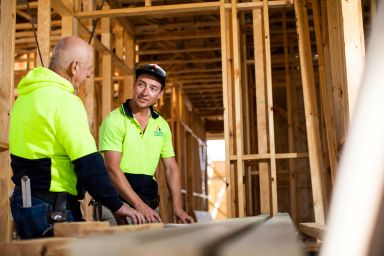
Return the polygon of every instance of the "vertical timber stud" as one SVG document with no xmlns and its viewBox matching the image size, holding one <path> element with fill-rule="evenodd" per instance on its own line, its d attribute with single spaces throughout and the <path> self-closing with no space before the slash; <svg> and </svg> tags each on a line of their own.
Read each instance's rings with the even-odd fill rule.
<svg viewBox="0 0 384 256">
<path fill-rule="evenodd" d="M 264 43 L 264 30 L 263 23 L 262 8 L 256 8 L 252 10 L 253 20 L 254 51 L 255 61 L 255 72 L 256 94 L 257 129 L 258 151 L 259 154 L 264 154 L 268 153 L 268 142 L 267 123 L 266 106 L 267 102 L 266 97 L 265 64 L 265 58 L 264 51 L 265 47 Z M 272 214 L 270 176 L 268 163 L 264 162 L 259 162 L 260 202 L 260 212 L 263 214 Z M 254 2 L 259 0 L 253 0 Z"/>
<path fill-rule="evenodd" d="M 364 37 L 364 32 L 362 16 L 362 0 L 341 0 L 341 4 L 343 20 L 342 24 L 343 24 L 345 59 L 346 70 L 348 90 L 349 116 L 351 118 L 354 109 L 361 80 L 362 73 L 364 69 L 365 54 Z"/>
<path fill-rule="evenodd" d="M 230 117 L 228 95 L 229 86 L 231 82 L 228 78 L 228 71 L 230 67 L 228 59 L 229 58 L 227 48 L 229 47 L 227 41 L 227 35 L 228 31 L 226 28 L 226 19 L 225 0 L 220 0 L 220 20 L 221 42 L 222 70 L 222 78 L 224 113 L 224 129 L 225 151 L 225 166 L 227 187 L 226 191 L 227 203 L 227 217 L 229 218 L 234 217 L 233 205 L 232 194 L 232 186 L 233 186 L 231 178 L 230 149 L 230 125 L 229 127 Z"/>
<path fill-rule="evenodd" d="M 295 152 L 296 148 L 295 141 L 296 143 L 296 136 L 294 126 L 294 120 L 293 115 L 295 114 L 293 106 L 294 102 L 294 93 L 291 92 L 296 88 L 292 84 L 290 74 L 289 51 L 288 46 L 287 29 L 287 25 L 286 12 L 284 9 L 282 12 L 283 42 L 284 44 L 284 65 L 285 79 L 286 89 L 287 111 L 288 133 L 288 142 L 289 152 Z M 296 174 L 297 167 L 295 159 L 289 159 L 289 167 L 290 199 L 290 215 L 293 220 L 297 223 L 297 189 Z"/>
<path fill-rule="evenodd" d="M 135 61 L 135 45 L 133 36 L 130 33 L 124 32 L 124 51 L 125 57 L 124 61 L 125 63 L 132 72 L 131 74 L 125 74 L 123 78 L 123 84 L 120 94 L 119 92 L 120 101 L 123 102 L 127 99 L 132 97 L 132 93 L 134 80 L 135 79 L 134 75 Z"/>
<path fill-rule="evenodd" d="M 236 137 L 235 131 L 235 127 L 234 94 L 234 77 L 233 54 L 233 49 L 232 44 L 233 44 L 231 11 L 228 11 L 225 13 L 226 17 L 225 19 L 226 23 L 226 30 L 229 31 L 226 35 L 227 49 L 226 47 L 227 53 L 227 82 L 228 82 L 227 87 L 228 111 L 229 119 L 229 152 L 230 156 L 234 155 L 236 147 L 235 137 Z M 238 203 L 236 178 L 235 163 L 231 161 L 229 175 L 230 173 L 230 181 L 232 185 L 230 188 L 231 190 L 231 198 L 230 200 L 232 209 L 233 217 L 237 215 Z"/>
<path fill-rule="evenodd" d="M 320 139 L 318 115 L 316 100 L 315 84 L 312 58 L 307 11 L 303 0 L 295 0 L 294 4 L 296 19 L 299 44 L 299 48 L 301 71 L 306 123 L 309 157 L 311 175 L 313 199 L 315 217 L 315 221 L 317 224 L 324 225 L 325 221 L 324 215 L 325 211 L 323 180 L 323 174 L 321 166 L 322 157 L 321 156 L 321 143 Z"/>
<path fill-rule="evenodd" d="M 1 42 L 0 47 L 1 54 L 0 65 L 0 121 L 0 175 L 0 191 L 1 195 L 0 200 L 0 242 L 8 242 L 11 238 L 11 220 L 9 203 L 11 176 L 11 170 L 9 162 L 8 140 L 9 128 L 9 115 L 13 99 L 14 77 L 14 64 L 15 42 L 15 30 L 16 8 L 16 1 L 6 1 L 4 0 L 0 2 L 1 7 L 0 38 Z"/>
<path fill-rule="evenodd" d="M 321 29 L 322 29 L 321 24 L 321 20 L 320 7 L 319 0 L 314 0 L 312 3 L 316 40 L 318 55 L 319 76 L 320 80 L 320 89 L 326 129 L 328 151 L 331 170 L 332 183 L 334 184 L 336 176 L 337 166 L 337 150 L 335 130 L 334 117 L 333 115 L 334 111 L 333 104 L 330 93 L 328 89 L 325 70 L 325 56 L 323 46 L 323 38 Z"/>
<path fill-rule="evenodd" d="M 95 89 L 94 72 L 95 64 L 95 60 L 93 60 L 92 67 L 93 71 L 93 75 L 89 78 L 85 80 L 84 85 L 84 97 L 83 101 L 87 112 L 90 129 L 94 137 L 97 138 L 98 134 L 98 125 L 96 121 L 96 108 Z M 92 0 L 83 0 L 83 7 L 85 11 L 91 11 L 95 10 L 95 2 Z M 88 27 L 89 31 L 92 31 L 92 22 L 91 18 L 88 22 Z M 92 39 L 91 46 L 93 45 L 93 41 Z M 95 51 L 93 51 L 94 53 L 95 55 Z"/>
<path fill-rule="evenodd" d="M 263 0 L 263 20 L 264 28 L 265 50 L 265 60 L 266 82 L 267 101 L 268 121 L 269 143 L 270 157 L 270 170 L 272 202 L 272 214 L 275 215 L 278 213 L 277 182 L 276 166 L 275 149 L 275 143 L 274 124 L 273 101 L 272 75 L 271 53 L 270 50 L 270 40 L 269 17 L 268 0 Z"/>
<path fill-rule="evenodd" d="M 101 115 L 103 120 L 112 109 L 112 95 L 113 85 L 112 74 L 113 76 L 112 67 L 112 58 L 110 53 L 104 53 L 102 57 L 102 102 Z M 110 17 L 101 18 L 101 40 L 104 45 L 111 51 L 111 38 L 110 21 Z M 108 9 L 104 5 L 103 9 Z"/>
<path fill-rule="evenodd" d="M 116 56 L 122 60 L 124 59 L 124 31 L 122 26 L 117 22 L 115 22 L 114 25 L 114 30 L 113 30 L 115 37 L 115 52 Z M 117 102 L 114 101 L 114 108 L 118 105 L 119 105 L 124 102 L 124 100 L 121 96 L 120 93 L 122 92 L 122 88 L 124 83 L 123 81 L 115 81 L 117 82 L 114 82 L 119 84 L 118 89 L 118 95 Z M 119 76 L 120 74 L 125 71 L 119 70 L 119 71 Z"/>
<path fill-rule="evenodd" d="M 51 19 L 51 0 L 38 0 L 37 29 L 37 36 L 41 54 L 42 60 L 45 67 L 49 67 L 50 53 L 50 45 L 51 37 L 50 39 Z M 37 66 L 42 66 L 42 64 L 39 57 L 37 59 Z M 37 51 L 37 57 L 39 54 Z"/>
<path fill-rule="evenodd" d="M 237 179 L 238 201 L 238 216 L 241 217 L 245 216 L 245 206 L 244 175 L 244 163 L 242 158 L 244 153 L 243 142 L 243 120 L 242 113 L 243 115 L 242 106 L 242 93 L 240 57 L 239 36 L 239 32 L 237 12 L 237 0 L 232 0 L 231 3 L 232 18 L 233 52 L 234 76 L 234 85 L 235 107 L 236 141 L 236 147 Z"/>
<path fill-rule="evenodd" d="M 348 98 L 347 88 L 344 50 L 341 20 L 342 16 L 341 12 L 340 1 L 330 0 L 325 0 L 326 4 L 326 11 L 328 30 L 328 41 L 327 50 L 329 59 L 326 63 L 330 65 L 327 70 L 331 70 L 329 74 L 332 87 L 334 105 L 335 111 L 336 139 L 339 143 L 344 139 L 349 121 L 348 106 L 347 98 Z M 325 22 L 321 23 L 325 25 Z"/>
<path fill-rule="evenodd" d="M 78 25 L 78 21 L 73 16 L 74 4 L 74 0 L 62 0 L 63 4 L 67 7 L 69 11 L 68 15 L 66 15 L 62 16 L 62 22 L 61 33 L 62 37 L 77 35 Z M 53 2 L 50 3 L 53 4 Z"/>
<path fill-rule="evenodd" d="M 240 36 L 241 58 L 241 77 L 243 86 L 242 87 L 242 99 L 244 104 L 243 113 L 244 128 L 243 137 L 245 150 L 244 154 L 251 154 L 251 142 L 250 138 L 251 130 L 250 120 L 249 97 L 248 79 L 247 48 L 247 40 L 246 31 L 240 30 L 241 34 Z M 246 177 L 245 182 L 246 195 L 245 200 L 246 215 L 251 217 L 252 213 L 252 182 L 251 170 L 251 166 L 249 165 L 245 167 L 244 177 Z M 240 16 L 240 21 L 241 19 L 240 28 L 245 24 L 245 13 L 241 11 Z"/>
</svg>

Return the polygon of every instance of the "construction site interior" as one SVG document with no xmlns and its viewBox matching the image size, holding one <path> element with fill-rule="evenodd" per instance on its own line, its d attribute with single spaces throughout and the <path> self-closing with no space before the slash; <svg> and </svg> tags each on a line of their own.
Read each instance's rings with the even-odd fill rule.
<svg viewBox="0 0 384 256">
<path fill-rule="evenodd" d="M 377 0 L 95 0 L 1 0 L 0 61 L 0 242 L 4 255 L 12 255 L 20 249 L 23 255 L 85 255 L 106 255 L 101 246 L 116 248 L 110 255 L 181 255 L 182 246 L 186 246 L 192 255 L 232 255 L 240 249 L 239 255 L 302 255 L 303 250 L 307 255 L 316 255 L 322 247 L 343 150 L 358 97 L 373 28 L 380 13 Z M 48 66 L 52 49 L 61 38 L 75 34 L 91 44 L 95 55 L 93 75 L 82 84 L 78 95 L 84 103 L 91 131 L 97 141 L 99 126 L 108 113 L 130 98 L 135 77 L 134 71 L 139 65 L 155 63 L 163 67 L 167 74 L 165 93 L 155 106 L 171 127 L 176 158 L 182 172 L 182 196 L 184 210 L 196 218 L 209 212 L 214 224 L 222 222 L 227 231 L 221 231 L 219 226 L 200 223 L 188 226 L 189 231 L 176 231 L 172 228 L 161 231 L 158 225 L 144 226 L 154 235 L 126 230 L 103 229 L 102 239 L 85 236 L 89 230 L 73 241 L 75 235 L 59 240 L 44 239 L 33 242 L 14 241 L 14 229 L 9 203 L 13 188 L 8 145 L 9 113 L 17 94 L 17 84 L 29 71 L 38 66 Z M 165 225 L 172 222 L 172 208 L 163 167 L 160 163 L 156 173 L 160 196 L 160 213 Z M 367 239 L 364 255 L 375 255 L 383 247 Z M 92 221 L 92 209 L 87 195 L 83 203 L 87 223 Z M 252 232 L 259 232 L 252 240 L 238 239 L 251 227 Z M 293 241 L 289 246 L 274 246 L 280 239 Z M 275 225 L 284 235 L 279 235 L 269 225 Z M 221 152 L 221 158 L 212 158 L 213 154 Z M 197 230 L 207 230 L 205 234 L 193 233 Z M 278 218 L 277 223 L 271 224 L 270 218 Z M 370 235 L 378 230 L 370 227 Z M 123 254 L 124 248 L 133 254 Z M 235 244 L 234 237 L 243 242 Z M 91 240 L 95 246 L 89 249 Z M 374 214 L 379 212 L 368 208 Z"/>
</svg>

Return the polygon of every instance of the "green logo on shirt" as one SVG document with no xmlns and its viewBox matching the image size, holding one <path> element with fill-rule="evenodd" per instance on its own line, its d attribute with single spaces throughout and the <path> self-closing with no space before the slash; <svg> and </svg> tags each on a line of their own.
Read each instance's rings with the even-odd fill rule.
<svg viewBox="0 0 384 256">
<path fill-rule="evenodd" d="M 154 131 L 154 136 L 163 136 L 163 132 L 160 127 L 157 126 L 155 130 Z"/>
</svg>

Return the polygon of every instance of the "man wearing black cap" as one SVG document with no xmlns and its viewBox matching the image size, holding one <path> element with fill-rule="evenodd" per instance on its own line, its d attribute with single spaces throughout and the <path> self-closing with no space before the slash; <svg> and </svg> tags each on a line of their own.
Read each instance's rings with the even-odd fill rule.
<svg viewBox="0 0 384 256">
<path fill-rule="evenodd" d="M 166 72 L 159 66 L 155 64 L 147 64 L 136 69 L 136 78 L 133 88 L 133 97 L 109 114 L 103 122 L 100 128 L 99 145 L 100 149 L 104 154 L 106 166 L 113 183 L 121 198 L 145 216 L 147 222 L 162 222 L 156 210 L 159 204 L 158 187 L 154 175 L 160 158 L 162 159 L 166 172 L 168 188 L 171 192 L 174 222 L 190 223 L 194 220 L 182 209 L 181 196 L 180 171 L 175 159 L 170 128 L 167 122 L 152 107 L 163 94 L 166 78 Z"/>
</svg>

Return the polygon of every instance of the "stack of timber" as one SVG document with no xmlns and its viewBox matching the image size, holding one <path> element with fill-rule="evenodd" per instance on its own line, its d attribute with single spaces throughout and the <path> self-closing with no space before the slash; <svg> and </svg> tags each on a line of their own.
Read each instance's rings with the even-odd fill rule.
<svg viewBox="0 0 384 256">
<path fill-rule="evenodd" d="M 302 245 L 299 241 L 293 224 L 288 214 L 278 214 L 272 218 L 266 215 L 261 215 L 254 217 L 236 218 L 218 222 L 191 224 L 193 225 L 176 224 L 164 229 L 162 224 L 151 224 L 133 226 L 113 227 L 106 227 L 104 223 L 92 227 L 95 223 L 80 224 L 76 223 L 60 225 L 60 236 L 65 229 L 67 234 L 71 233 L 72 237 L 60 237 L 22 241 L 0 244 L 0 255 L 40 255 L 44 256 L 53 255 L 73 256 L 82 255 L 155 255 L 163 256 L 182 255 L 188 256 L 207 255 L 279 255 L 298 256 L 303 255 Z M 131 232 L 134 228 L 139 230 L 141 226 L 147 231 Z M 112 232 L 119 229 L 125 229 L 125 231 Z M 85 229 L 90 234 L 85 236 Z"/>
</svg>

